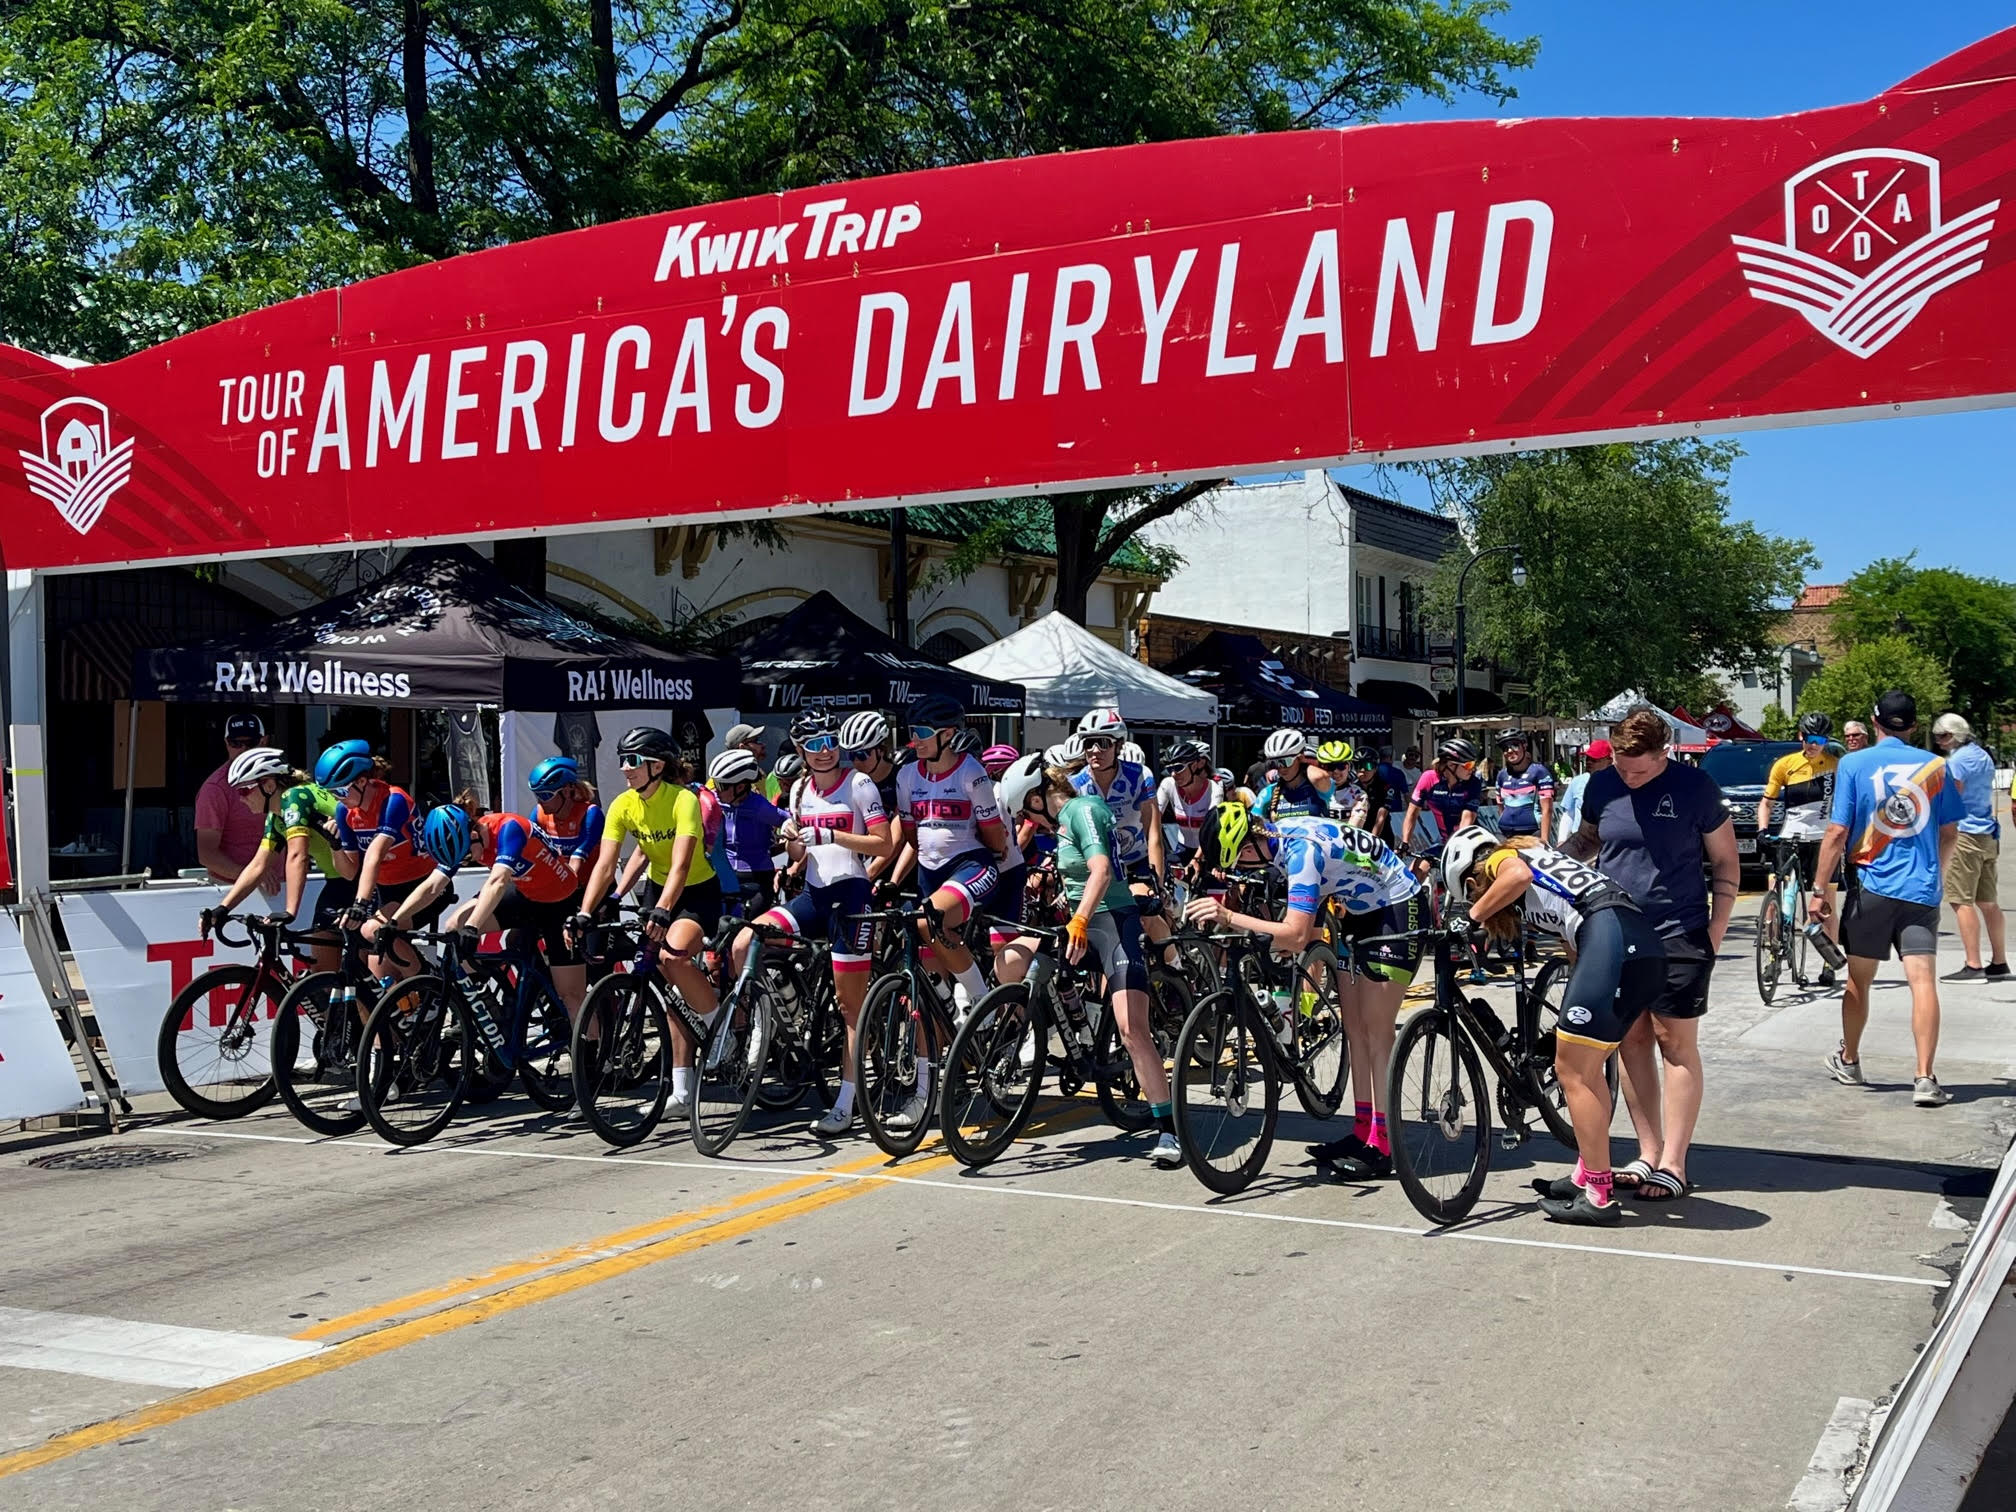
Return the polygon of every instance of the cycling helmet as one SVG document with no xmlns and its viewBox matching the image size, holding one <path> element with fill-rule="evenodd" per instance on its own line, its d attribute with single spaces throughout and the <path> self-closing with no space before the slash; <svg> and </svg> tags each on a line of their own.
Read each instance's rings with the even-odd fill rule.
<svg viewBox="0 0 2016 1512">
<path fill-rule="evenodd" d="M 1042 754 L 1045 765 L 1061 768 L 1066 767 L 1082 758 L 1082 750 L 1076 737 L 1051 745 Z"/>
<path fill-rule="evenodd" d="M 709 764 L 708 777 L 717 786 L 736 783 L 753 783 L 761 780 L 762 768 L 752 753 L 737 747 L 720 752 Z"/>
<path fill-rule="evenodd" d="M 1220 865 L 1232 866 L 1249 838 L 1253 823 L 1251 815 L 1243 803 L 1229 799 L 1220 803 L 1217 810 L 1215 828 Z"/>
<path fill-rule="evenodd" d="M 472 823 L 467 812 L 458 805 L 450 803 L 437 806 L 428 813 L 420 834 L 420 849 L 438 863 L 451 868 L 460 866 L 468 858 Z"/>
<path fill-rule="evenodd" d="M 983 766 L 990 768 L 997 766 L 1005 767 L 1019 759 L 1021 754 L 1014 746 L 1006 744 L 997 744 L 988 747 L 980 753 Z"/>
<path fill-rule="evenodd" d="M 1475 865 L 1503 842 L 1485 826 L 1473 824 L 1454 831 L 1445 844 L 1442 856 L 1442 875 L 1446 890 L 1452 898 L 1465 898 L 1464 885 Z"/>
<path fill-rule="evenodd" d="M 792 742 L 801 744 L 808 740 L 824 736 L 833 737 L 837 742 L 839 735 L 838 727 L 832 715 L 824 709 L 810 709 L 799 714 L 793 721 L 789 729 L 789 737 Z"/>
<path fill-rule="evenodd" d="M 1082 717 L 1076 728 L 1076 733 L 1081 736 L 1091 735 L 1108 736 L 1119 742 L 1127 741 L 1129 731 L 1119 711 L 1114 708 L 1094 709 Z"/>
<path fill-rule="evenodd" d="M 1020 815 L 1029 796 L 1040 788 L 1047 780 L 1045 770 L 1046 757 L 1041 753 L 1018 758 L 1011 763 L 996 784 L 997 799 L 1004 815 L 1011 817 Z"/>
<path fill-rule="evenodd" d="M 1228 789 L 1236 785 L 1235 774 L 1228 768 L 1222 767 L 1215 769 L 1213 777 Z"/>
<path fill-rule="evenodd" d="M 227 783 L 234 788 L 246 786 L 269 777 L 288 778 L 292 770 L 282 751 L 267 747 L 255 747 L 240 754 L 231 762 L 227 775 Z"/>
<path fill-rule="evenodd" d="M 368 775 L 375 769 L 369 742 L 362 740 L 347 740 L 327 748 L 318 759 L 313 775 L 318 785 L 332 792 L 341 793 L 360 778 Z"/>
<path fill-rule="evenodd" d="M 914 728 L 929 728 L 935 731 L 962 728 L 964 723 L 964 710 L 956 700 L 943 694 L 931 694 L 920 697 L 911 703 L 907 712 L 908 723 Z"/>
<path fill-rule="evenodd" d="M 639 726 L 629 730 L 618 740 L 617 751 L 619 756 L 632 755 L 648 760 L 668 762 L 680 759 L 680 749 L 669 732 L 657 727 Z"/>
<path fill-rule="evenodd" d="M 1832 722 L 1829 714 L 1818 712 L 1811 712 L 1800 717 L 1797 727 L 1799 736 L 1803 739 L 1825 740 L 1832 735 Z"/>
<path fill-rule="evenodd" d="M 804 764 L 802 758 L 795 751 L 784 753 L 775 764 L 773 774 L 781 785 L 788 784 L 804 772 Z"/>
<path fill-rule="evenodd" d="M 570 756 L 553 756 L 538 762 L 528 775 L 528 787 L 535 796 L 544 799 L 552 797 L 563 789 L 580 781 L 579 766 Z"/>
<path fill-rule="evenodd" d="M 1173 771 L 1200 761 L 1210 762 L 1210 752 L 1202 742 L 1192 739 L 1176 741 L 1165 753 L 1165 763 Z"/>
<path fill-rule="evenodd" d="M 1119 751 L 1119 760 L 1131 762 L 1144 767 L 1148 765 L 1146 753 L 1140 745 L 1130 740 L 1122 744 Z"/>
<path fill-rule="evenodd" d="M 1293 728 L 1281 728 L 1270 734 L 1262 745 L 1263 756 L 1270 761 L 1284 761 L 1302 756 L 1305 750 L 1305 737 L 1301 731 Z"/>
<path fill-rule="evenodd" d="M 1319 745 L 1316 754 L 1318 760 L 1325 765 L 1345 764 L 1351 761 L 1354 753 L 1350 742 L 1342 740 L 1331 740 Z"/>
<path fill-rule="evenodd" d="M 959 730 L 952 740 L 952 749 L 961 754 L 977 755 L 983 750 L 979 733 L 969 727 Z"/>
<path fill-rule="evenodd" d="M 1517 727 L 1508 727 L 1499 731 L 1495 738 L 1496 743 L 1501 749 L 1513 746 L 1525 746 L 1530 744 L 1530 737 L 1524 730 Z"/>
<path fill-rule="evenodd" d="M 890 733 L 888 721 L 880 712 L 869 710 L 852 715 L 841 724 L 838 731 L 841 748 L 851 753 L 866 752 L 886 743 Z"/>
<path fill-rule="evenodd" d="M 1470 740 L 1460 737 L 1451 737 L 1441 742 L 1437 748 L 1437 758 L 1458 763 L 1476 763 L 1480 758 L 1480 751 Z"/>
</svg>

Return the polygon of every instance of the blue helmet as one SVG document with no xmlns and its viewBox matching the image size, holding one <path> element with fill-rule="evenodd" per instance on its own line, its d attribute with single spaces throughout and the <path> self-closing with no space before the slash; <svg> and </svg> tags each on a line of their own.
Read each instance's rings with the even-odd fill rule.
<svg viewBox="0 0 2016 1512">
<path fill-rule="evenodd" d="M 363 740 L 354 739 L 340 742 L 326 749 L 317 760 L 313 775 L 317 785 L 332 792 L 340 793 L 360 778 L 368 775 L 375 769 L 370 744 Z"/>
<path fill-rule="evenodd" d="M 420 849 L 438 863 L 448 867 L 459 867 L 468 857 L 471 829 L 470 817 L 462 807 L 453 803 L 437 806 L 428 813 L 421 832 Z"/>
<path fill-rule="evenodd" d="M 551 797 L 562 789 L 580 781 L 579 766 L 570 756 L 553 756 L 540 761 L 528 774 L 528 785 L 533 794 L 542 799 Z"/>
</svg>

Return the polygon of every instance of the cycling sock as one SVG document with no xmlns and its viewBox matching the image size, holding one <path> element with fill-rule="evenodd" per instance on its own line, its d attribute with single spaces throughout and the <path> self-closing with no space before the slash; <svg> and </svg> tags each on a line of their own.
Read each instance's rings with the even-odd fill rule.
<svg viewBox="0 0 2016 1512">
<path fill-rule="evenodd" d="M 843 1117 L 851 1116 L 856 1090 L 855 1082 L 849 1080 L 841 1081 L 834 1105 L 834 1112 Z"/>
<path fill-rule="evenodd" d="M 1614 1193 L 1613 1182 L 1614 1178 L 1612 1170 L 1605 1170 L 1600 1172 L 1587 1172 L 1583 1187 L 1590 1201 L 1598 1207 L 1607 1206 L 1612 1202 Z M 1582 1174 L 1580 1170 L 1578 1161 L 1578 1174 Z"/>
<path fill-rule="evenodd" d="M 1385 1115 L 1375 1112 L 1372 1116 L 1368 1143 L 1376 1150 L 1386 1154 L 1391 1154 L 1391 1144 Z"/>
<path fill-rule="evenodd" d="M 976 963 L 963 971 L 956 973 L 956 979 L 967 991 L 970 1001 L 976 1003 L 985 995 L 988 990 L 984 974 Z"/>
<path fill-rule="evenodd" d="M 1589 1179 L 1589 1173 L 1583 1161 L 1579 1155 L 1571 1178 L 1572 1183 L 1578 1187 L 1586 1187 Z"/>
<path fill-rule="evenodd" d="M 1368 1102 L 1359 1101 L 1354 1103 L 1354 1120 L 1352 1130 L 1352 1136 L 1361 1142 L 1366 1142 L 1371 1131 L 1373 1119 L 1373 1105 Z"/>
<path fill-rule="evenodd" d="M 1172 1103 L 1150 1103 L 1151 1115 L 1159 1132 L 1174 1135 L 1172 1112 Z"/>
<path fill-rule="evenodd" d="M 690 1066 L 674 1066 L 673 1071 L 673 1100 L 678 1101 L 690 1100 L 694 1079 L 694 1068 Z"/>
<path fill-rule="evenodd" d="M 930 1061 L 920 1059 L 917 1063 L 916 1097 L 928 1102 L 931 1090 L 932 1070 Z"/>
</svg>

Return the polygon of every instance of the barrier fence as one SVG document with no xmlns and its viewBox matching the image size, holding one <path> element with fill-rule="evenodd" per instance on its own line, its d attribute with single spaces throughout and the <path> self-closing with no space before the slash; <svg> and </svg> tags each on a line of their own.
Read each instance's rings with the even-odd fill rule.
<svg viewBox="0 0 2016 1512">
<path fill-rule="evenodd" d="M 0 911 L 0 1120 L 12 1121 L 73 1111 L 85 1103 L 84 1093 L 67 1045 L 14 917 Z"/>
</svg>

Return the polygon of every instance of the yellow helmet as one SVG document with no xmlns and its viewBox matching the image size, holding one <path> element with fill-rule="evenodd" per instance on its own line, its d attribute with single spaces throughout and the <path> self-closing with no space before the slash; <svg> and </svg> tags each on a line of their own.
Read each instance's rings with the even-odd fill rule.
<svg viewBox="0 0 2016 1512">
<path fill-rule="evenodd" d="M 1236 864 L 1238 855 L 1247 842 L 1251 829 L 1251 817 L 1244 804 L 1236 800 L 1227 800 L 1219 805 L 1217 810 L 1216 833 L 1220 863 L 1228 867 Z"/>
<path fill-rule="evenodd" d="M 1321 744 L 1316 752 L 1318 761 L 1325 766 L 1347 763 L 1353 758 L 1354 750 L 1350 742 L 1343 740 L 1331 740 Z"/>
</svg>

